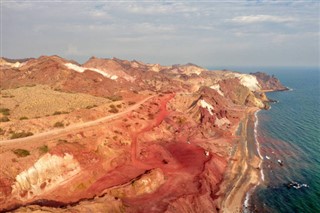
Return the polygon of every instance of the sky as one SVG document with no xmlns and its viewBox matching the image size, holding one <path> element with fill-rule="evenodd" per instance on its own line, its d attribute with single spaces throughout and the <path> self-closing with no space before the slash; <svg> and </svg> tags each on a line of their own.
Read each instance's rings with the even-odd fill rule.
<svg viewBox="0 0 320 213">
<path fill-rule="evenodd" d="M 319 66 L 320 8 L 320 1 L 270 1 L 186 1 L 56 1 L 52 0 L 38 1 L 17 1 L 1 0 L 1 56 L 13 58 L 38 57 L 42 55 L 57 55 L 83 63 L 92 56 L 103 58 L 116 58 L 142 61 L 148 63 L 159 63 L 164 65 L 194 63 L 204 67 L 239 66 Z"/>
</svg>

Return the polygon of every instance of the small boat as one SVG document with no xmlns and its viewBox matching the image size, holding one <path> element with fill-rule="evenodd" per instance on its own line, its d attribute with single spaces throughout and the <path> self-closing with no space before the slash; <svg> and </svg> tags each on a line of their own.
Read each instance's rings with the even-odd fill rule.
<svg viewBox="0 0 320 213">
<path fill-rule="evenodd" d="M 270 160 L 270 157 L 269 156 L 265 156 L 266 159 Z"/>
<path fill-rule="evenodd" d="M 282 166 L 283 166 L 283 161 L 282 160 L 278 160 L 279 165 Z"/>
</svg>

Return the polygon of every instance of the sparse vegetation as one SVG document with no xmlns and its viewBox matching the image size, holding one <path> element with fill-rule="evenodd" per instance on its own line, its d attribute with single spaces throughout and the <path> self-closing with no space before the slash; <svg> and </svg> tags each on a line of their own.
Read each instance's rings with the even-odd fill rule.
<svg viewBox="0 0 320 213">
<path fill-rule="evenodd" d="M 27 132 L 23 131 L 21 132 L 12 132 L 11 139 L 21 138 L 31 136 L 34 134 L 31 132 Z"/>
<path fill-rule="evenodd" d="M 121 132 L 117 130 L 115 130 L 114 133 L 122 135 L 122 132 Z"/>
<path fill-rule="evenodd" d="M 6 116 L 0 118 L 0 122 L 7 122 L 11 120 Z"/>
<path fill-rule="evenodd" d="M 122 106 L 123 105 L 119 104 L 115 106 L 118 108 L 121 108 Z"/>
<path fill-rule="evenodd" d="M 26 87 L 35 87 L 37 85 L 35 84 L 30 84 L 28 85 L 24 86 Z"/>
<path fill-rule="evenodd" d="M 122 96 L 116 95 L 112 95 L 114 96 L 108 96 L 107 98 L 112 101 L 115 102 L 115 101 L 119 101 L 123 99 Z"/>
<path fill-rule="evenodd" d="M 22 149 L 16 149 L 12 151 L 14 152 L 13 153 L 18 157 L 25 157 L 31 154 L 30 153 L 28 150 Z"/>
<path fill-rule="evenodd" d="M 10 109 L 6 108 L 0 108 L 0 113 L 1 113 L 6 116 L 9 115 L 10 115 Z"/>
<path fill-rule="evenodd" d="M 16 96 L 10 95 L 2 95 L 2 98 L 14 98 Z"/>
<path fill-rule="evenodd" d="M 177 122 L 179 125 L 183 124 L 188 120 L 184 117 L 177 117 Z"/>
<path fill-rule="evenodd" d="M 19 120 L 27 120 L 29 118 L 25 116 L 22 117 L 20 117 Z"/>
<path fill-rule="evenodd" d="M 111 104 L 110 107 L 111 109 L 108 111 L 111 113 L 118 113 L 119 111 L 116 107 L 115 105 Z"/>
<path fill-rule="evenodd" d="M 64 123 L 62 122 L 57 122 L 52 126 L 57 127 L 64 127 Z"/>
<path fill-rule="evenodd" d="M 133 101 L 129 101 L 128 104 L 129 105 L 133 105 L 137 103 Z"/>
<path fill-rule="evenodd" d="M 89 105 L 85 108 L 88 109 L 90 109 L 98 106 L 96 105 Z"/>
<path fill-rule="evenodd" d="M 40 153 L 40 154 L 44 154 L 48 152 L 49 151 L 49 147 L 46 145 L 44 145 L 38 148 Z"/>
<path fill-rule="evenodd" d="M 154 119 L 154 115 L 150 113 L 149 112 L 148 117 L 150 120 Z"/>
<path fill-rule="evenodd" d="M 86 109 L 86 107 L 90 108 L 98 106 L 112 102 L 105 98 L 86 94 L 82 93 L 58 92 L 53 91 L 53 89 L 48 86 L 44 85 L 37 85 L 33 86 L 31 82 L 30 85 L 22 87 L 18 89 L 13 89 L 15 88 L 1 90 L 0 99 L 3 99 L 3 105 L 0 105 L 0 108 L 10 108 L 10 114 L 8 117 L 12 120 L 19 120 L 19 118 L 25 116 L 30 119 L 38 116 L 42 118 L 49 114 L 50 116 L 63 114 L 72 112 L 78 109 Z M 9 98 L 2 98 L 2 96 L 9 96 L 14 95 L 13 99 Z M 7 115 L 3 115 L 0 111 L 0 118 Z"/>
<path fill-rule="evenodd" d="M 0 135 L 4 135 L 5 131 L 5 129 L 4 131 L 1 127 L 0 130 Z"/>
<path fill-rule="evenodd" d="M 112 108 L 108 111 L 111 113 L 118 113 L 119 111 L 119 110 L 115 108 Z"/>
<path fill-rule="evenodd" d="M 62 111 L 56 111 L 52 114 L 54 115 L 67 114 L 70 112 Z"/>
</svg>

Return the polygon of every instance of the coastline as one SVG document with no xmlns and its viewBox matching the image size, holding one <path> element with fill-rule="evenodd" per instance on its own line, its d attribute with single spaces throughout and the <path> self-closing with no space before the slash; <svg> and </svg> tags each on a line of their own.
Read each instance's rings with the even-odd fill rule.
<svg viewBox="0 0 320 213">
<path fill-rule="evenodd" d="M 248 108 L 245 118 L 239 123 L 239 128 L 241 128 L 239 137 L 236 142 L 234 154 L 230 157 L 230 161 L 219 191 L 218 205 L 222 212 L 243 212 L 248 206 L 248 200 L 252 191 L 263 179 L 263 172 L 261 169 L 262 157 L 259 151 L 259 145 L 256 141 L 256 128 L 258 123 L 257 116 L 258 108 Z"/>
</svg>

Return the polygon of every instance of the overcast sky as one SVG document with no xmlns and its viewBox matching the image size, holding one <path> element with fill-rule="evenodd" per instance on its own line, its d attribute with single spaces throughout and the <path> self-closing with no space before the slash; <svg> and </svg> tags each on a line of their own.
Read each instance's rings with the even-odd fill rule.
<svg viewBox="0 0 320 213">
<path fill-rule="evenodd" d="M 319 66 L 319 15 L 320 5 L 319 1 L 186 1 L 87 1 L 80 2 L 60 1 L 13 1 L 1 0 L 1 46 L 2 56 L 12 58 L 37 57 L 41 55 L 57 55 L 83 63 L 91 56 L 110 58 L 114 57 L 131 60 L 135 59 L 150 63 L 160 63 L 166 65 L 191 62 L 203 66 L 288 66 Z"/>
</svg>

